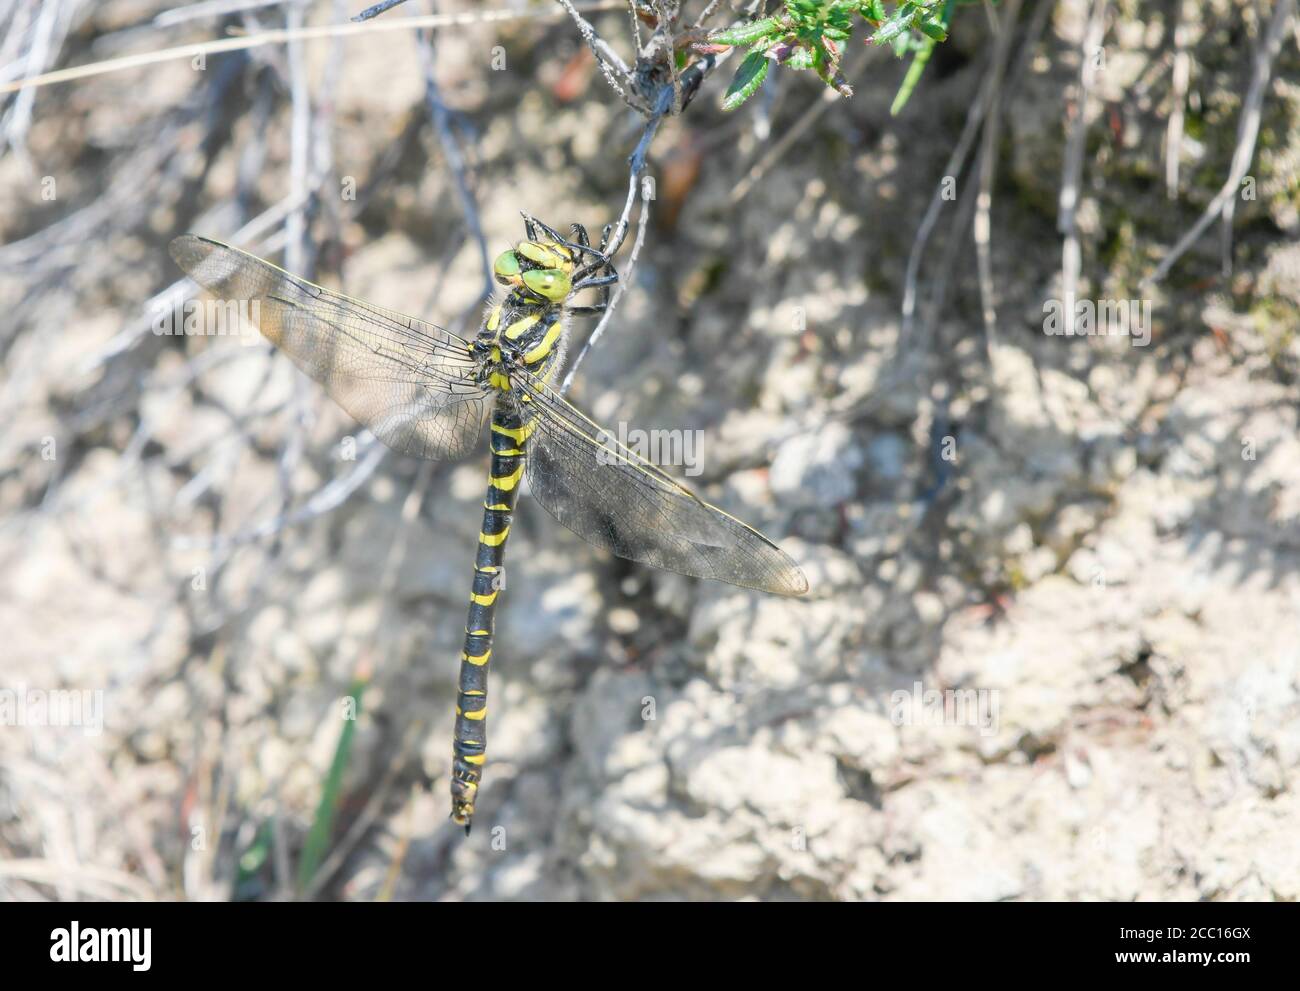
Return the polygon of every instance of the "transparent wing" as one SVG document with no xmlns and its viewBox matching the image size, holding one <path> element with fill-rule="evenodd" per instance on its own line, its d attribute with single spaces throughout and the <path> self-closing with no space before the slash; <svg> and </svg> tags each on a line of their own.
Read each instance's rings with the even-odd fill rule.
<svg viewBox="0 0 1300 991">
<path fill-rule="evenodd" d="M 173 240 L 170 253 L 182 270 L 220 301 L 247 304 L 262 334 L 326 389 L 330 397 L 387 445 L 400 453 L 437 460 L 454 460 L 469 454 L 480 437 L 488 405 L 484 389 L 475 380 L 475 363 L 464 340 L 431 324 L 336 293 L 296 277 L 263 260 L 228 245 L 192 234 Z"/>
<path fill-rule="evenodd" d="M 808 590 L 807 579 L 792 559 L 759 532 L 706 502 L 621 444 L 534 376 L 520 370 L 512 379 L 512 391 L 529 398 L 520 404 L 532 430 L 525 467 L 532 494 L 557 521 L 590 542 L 621 557 L 684 574 L 790 596 L 801 595 Z"/>
</svg>

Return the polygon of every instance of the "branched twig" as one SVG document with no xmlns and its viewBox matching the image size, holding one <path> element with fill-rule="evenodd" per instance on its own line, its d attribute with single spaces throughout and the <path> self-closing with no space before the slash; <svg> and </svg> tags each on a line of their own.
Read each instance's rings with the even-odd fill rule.
<svg viewBox="0 0 1300 991">
<path fill-rule="evenodd" d="M 290 140 L 290 199 L 296 204 L 287 217 L 287 243 L 285 253 L 286 264 L 289 270 L 300 273 L 309 278 L 314 277 L 307 265 L 307 214 L 312 196 L 308 183 L 309 146 L 311 141 L 312 103 L 301 39 L 294 39 L 287 46 L 290 80 L 291 121 Z M 291 31 L 301 30 L 303 23 L 303 8 L 296 4 L 289 7 L 286 16 L 286 27 Z"/>
<path fill-rule="evenodd" d="M 625 205 L 606 249 L 608 257 L 613 258 L 621 247 L 630 225 L 630 215 L 645 167 L 649 146 L 670 104 L 672 91 L 665 89 L 661 95 L 661 110 L 647 122 L 637 146 L 629 159 L 629 187 Z M 579 366 L 603 333 L 629 283 L 642 242 L 649 214 L 649 198 L 643 194 L 639 231 L 629 265 L 622 274 L 616 290 L 600 320 L 569 369 L 560 388 L 561 395 L 568 392 Z"/>
<path fill-rule="evenodd" d="M 1189 30 L 1187 23 L 1186 0 L 1177 0 L 1174 40 L 1176 52 L 1173 65 L 1170 114 L 1167 128 L 1165 149 L 1166 163 L 1165 175 L 1167 195 L 1171 200 L 1177 198 L 1187 95 L 1190 82 L 1191 58 L 1187 45 Z"/>
<path fill-rule="evenodd" d="M 1000 111 L 1019 81 L 1020 72 L 1005 73 L 1005 63 L 1009 62 L 1013 20 L 1008 18 L 1001 29 L 1006 43 L 996 46 L 992 54 L 994 62 L 986 72 L 979 93 L 969 108 L 963 129 L 945 165 L 944 174 L 936 188 L 920 224 L 909 255 L 904 277 L 902 316 L 897 354 L 890 369 L 882 372 L 870 398 L 844 410 L 842 414 L 855 421 L 863 419 L 903 380 L 906 370 L 903 345 L 912 334 L 916 318 L 919 277 L 921 262 L 946 201 L 945 194 L 946 178 L 956 179 L 964 167 L 987 114 Z M 954 257 L 955 240 L 950 242 L 922 321 L 922 329 L 928 337 L 930 323 L 946 295 L 950 264 Z M 958 231 L 973 220 L 978 197 L 966 188 L 958 204 L 954 230 Z M 1039 13 L 1031 22 L 1019 69 L 1027 62 L 1029 48 L 1046 21 L 1046 14 Z M 1039 12 L 1049 9 L 1051 5 L 1040 5 Z M 1006 76 L 1006 83 L 998 83 L 999 76 Z"/>
<path fill-rule="evenodd" d="M 378 16 L 395 7 L 407 1 L 405 0 L 380 0 L 382 1 L 373 5 L 352 18 L 353 22 L 362 22 Z"/>
<path fill-rule="evenodd" d="M 388 449 L 376 441 L 367 430 L 358 435 L 358 453 L 364 452 L 364 456 L 346 475 L 334 479 L 316 491 L 304 505 L 290 513 L 270 518 L 234 534 L 203 540 L 197 538 L 179 537 L 172 542 L 172 547 L 177 550 L 207 549 L 219 554 L 227 554 L 242 545 L 272 536 L 289 527 L 298 525 L 325 514 L 338 507 L 369 478 L 383 461 Z"/>
<path fill-rule="evenodd" d="M 640 21 L 638 17 L 636 4 L 637 0 L 627 0 L 626 4 L 628 12 L 631 32 L 633 38 L 635 50 L 639 52 L 643 50 Z"/>
<path fill-rule="evenodd" d="M 624 207 L 615 227 L 607 252 L 611 257 L 616 254 L 622 244 L 627 232 L 631 210 L 634 203 L 640 178 L 645 168 L 649 147 L 661 123 L 667 108 L 663 107 L 660 112 L 655 115 L 646 123 L 641 136 L 629 160 L 629 176 L 628 191 Z"/>
<path fill-rule="evenodd" d="M 710 0 L 700 15 L 693 24 L 693 28 L 700 28 L 709 17 L 714 13 L 722 0 Z"/>
<path fill-rule="evenodd" d="M 83 863 L 67 865 L 40 858 L 18 858 L 0 862 L 0 879 L 19 878 L 38 884 L 67 886 L 73 891 L 112 901 L 120 900 L 125 893 L 141 901 L 154 901 L 156 896 L 142 880 L 124 872 Z"/>
<path fill-rule="evenodd" d="M 987 115 L 977 167 L 979 182 L 972 233 L 976 248 L 978 278 L 988 353 L 992 364 L 996 335 L 996 315 L 990 246 L 991 228 L 990 216 L 993 180 L 996 167 L 997 139 L 1001 114 L 994 112 Z M 990 0 L 985 0 L 984 5 L 995 39 L 994 67 L 989 94 L 990 106 L 997 107 L 1000 98 L 1009 45 L 1014 32 L 1021 0 L 1006 0 L 1002 23 L 998 21 Z"/>
<path fill-rule="evenodd" d="M 296 0 L 205 0 L 205 1 L 163 11 L 153 18 L 152 24 L 156 27 L 168 27 L 206 17 L 220 17 L 233 13 L 241 13 L 262 8 L 296 2 Z"/>
<path fill-rule="evenodd" d="M 577 371 L 589 352 L 599 340 L 603 333 L 628 286 L 643 244 L 648 225 L 651 197 L 643 194 L 637 234 L 625 269 L 606 309 L 597 325 L 582 347 L 567 373 L 560 388 L 561 395 L 567 393 Z"/>
<path fill-rule="evenodd" d="M 665 39 L 665 49 L 673 93 L 672 116 L 679 116 L 683 108 L 681 83 L 676 63 L 676 46 L 672 26 L 671 15 L 667 6 L 667 0 L 658 0 L 659 28 Z"/>
<path fill-rule="evenodd" d="M 614 256 L 622 244 L 628 230 L 630 214 L 635 201 L 639 180 L 645 168 L 649 147 L 660 125 L 672 106 L 673 92 L 669 87 L 662 87 L 659 93 L 654 110 L 648 119 L 638 143 L 629 159 L 629 176 L 628 191 L 625 204 L 607 249 L 607 255 Z M 688 98 L 711 72 L 726 61 L 730 54 L 728 50 L 716 56 L 710 56 L 687 71 L 683 76 L 683 86 Z"/>
<path fill-rule="evenodd" d="M 477 202 L 469 181 L 467 167 L 464 156 L 450 126 L 450 114 L 442 99 L 436 78 L 434 36 L 420 31 L 418 49 L 425 80 L 425 102 L 436 134 L 453 177 L 465 222 L 477 245 L 483 276 L 483 285 L 478 296 L 469 306 L 466 312 L 478 308 L 492 293 L 495 287 L 487 240 L 482 228 Z"/>
<path fill-rule="evenodd" d="M 628 89 L 623 89 L 626 84 L 630 90 L 630 77 L 628 67 L 622 60 L 596 33 L 593 27 L 582 15 L 570 0 L 557 0 L 560 5 L 574 21 L 583 37 L 596 59 L 601 71 L 610 87 L 625 101 L 629 100 Z"/>
<path fill-rule="evenodd" d="M 79 366 L 78 371 L 83 374 L 94 372 L 114 357 L 132 347 L 150 331 L 155 310 L 166 301 L 182 296 L 188 298 L 198 291 L 192 279 L 186 277 L 176 281 L 147 301 L 144 306 L 145 316 L 125 328 L 106 343 L 102 348 L 91 355 Z M 231 235 L 231 242 L 237 246 L 246 247 L 262 238 L 268 232 L 282 223 L 287 215 L 295 208 L 295 200 L 285 199 L 273 205 Z"/>
<path fill-rule="evenodd" d="M 35 88 L 163 62 L 245 50 L 287 42 L 293 38 L 309 40 L 331 37 L 347 37 L 373 33 L 503 22 L 514 20 L 537 20 L 563 17 L 563 13 L 509 9 L 442 14 L 360 23 L 335 24 L 304 28 L 299 31 L 271 30 L 245 36 L 180 46 L 76 66 L 6 83 L 0 83 L 0 96 L 27 88 Z M 576 9 L 590 13 L 621 8 L 621 0 L 595 0 Z"/>
<path fill-rule="evenodd" d="M 1230 171 L 1225 183 L 1198 220 L 1161 261 L 1154 272 L 1141 283 L 1146 287 L 1164 278 L 1175 263 L 1223 211 L 1229 200 L 1236 196 L 1252 160 L 1259 129 L 1262 103 L 1274 60 L 1279 52 L 1288 22 L 1293 12 L 1294 0 L 1277 0 L 1265 37 L 1256 50 L 1251 82 L 1243 105 L 1236 146 Z"/>
<path fill-rule="evenodd" d="M 307 214 L 314 196 L 314 187 L 308 185 L 308 168 L 312 123 L 312 98 L 307 74 L 302 41 L 296 38 L 287 45 L 290 81 L 291 117 L 290 164 L 290 197 L 297 205 L 287 217 L 285 257 L 288 268 L 309 278 L 314 277 L 314 264 L 308 265 L 308 229 Z M 304 375 L 294 375 L 292 379 L 292 396 L 293 414 L 297 424 L 284 445 L 277 466 L 277 479 L 279 487 L 279 509 L 276 516 L 284 514 L 292 503 L 292 479 L 302 459 L 305 437 L 309 428 L 306 384 Z M 296 4 L 287 7 L 286 26 L 290 31 L 300 30 L 304 23 L 304 7 Z"/>
<path fill-rule="evenodd" d="M 1074 304 L 1081 267 L 1081 253 L 1076 225 L 1076 218 L 1087 128 L 1087 106 L 1096 77 L 1097 57 L 1104 34 L 1108 0 L 1094 0 L 1081 49 L 1080 77 L 1075 99 L 1075 116 L 1067 136 L 1061 189 L 1058 200 L 1058 230 L 1063 235 L 1062 256 L 1062 296 L 1065 301 L 1066 323 L 1065 334 L 1074 334 L 1075 309 Z"/>
<path fill-rule="evenodd" d="M 673 84 L 661 85 L 639 140 L 629 159 L 628 190 L 624 206 L 605 249 L 607 257 L 612 259 L 621 248 L 630 226 L 630 216 L 645 167 L 649 148 L 663 120 L 681 100 L 683 105 L 688 103 L 705 78 L 731 55 L 728 51 L 717 55 L 708 55 L 685 71 Z M 561 393 L 567 392 L 580 365 L 607 327 L 630 280 L 644 239 L 649 217 L 649 198 L 643 195 L 638 234 L 629 262 L 609 303 L 600 320 L 569 369 L 560 388 Z"/>
<path fill-rule="evenodd" d="M 926 246 L 945 203 L 945 178 L 955 179 L 964 166 L 984 118 L 991 106 L 992 84 L 992 72 L 985 78 L 980 95 L 970 106 L 962 132 L 945 165 L 944 175 L 935 190 L 919 227 L 910 252 L 904 278 L 901 337 L 910 336 L 915 315 L 920 267 Z"/>
<path fill-rule="evenodd" d="M 1233 224 L 1237 202 L 1237 196 L 1230 196 L 1224 202 L 1221 214 L 1221 271 L 1225 278 L 1230 276 L 1232 271 L 1233 231 Z M 1234 165 L 1236 160 L 1236 155 L 1241 153 L 1246 118 L 1244 114 L 1238 125 L 1237 146 L 1234 155 Z M 1256 37 L 1253 42 L 1253 50 L 1257 65 L 1262 50 L 1268 42 L 1265 38 Z M 1256 25 L 1262 23 L 1263 18 L 1259 3 L 1255 3 Z M 1279 33 L 1277 41 L 1280 48 L 1282 34 L 1285 30 L 1284 23 L 1279 25 Z M 1251 154 L 1247 157 L 1245 165 L 1248 169 L 1250 159 L 1253 155 L 1253 148 Z M 1275 10 L 1275 16 L 1280 9 L 1280 5 Z"/>
<path fill-rule="evenodd" d="M 42 5 L 35 21 L 31 43 L 23 60 L 23 73 L 41 69 L 56 57 L 81 0 L 69 3 L 64 0 L 50 0 Z M 21 161 L 28 167 L 25 146 L 26 135 L 31 125 L 35 94 L 33 89 L 25 89 L 19 84 L 8 91 L 23 90 L 4 116 L 3 133 L 0 133 L 0 152 L 7 145 L 15 150 Z M 4 87 L 0 87 L 0 94 L 7 91 Z"/>
<path fill-rule="evenodd" d="M 660 90 L 656 105 L 629 160 L 628 192 L 623 209 L 612 233 L 606 252 L 612 260 L 623 244 L 630 225 L 630 216 L 645 167 L 649 148 L 662 121 L 674 106 L 676 96 L 682 91 L 664 85 Z M 630 259 L 610 302 L 597 325 L 572 364 L 560 388 L 562 394 L 567 392 L 580 365 L 607 327 L 630 280 L 644 239 L 649 215 L 649 198 L 643 194 L 638 234 Z M 719 57 L 710 56 L 687 71 L 685 84 L 692 92 L 715 67 L 723 62 L 729 53 L 725 52 Z"/>
</svg>

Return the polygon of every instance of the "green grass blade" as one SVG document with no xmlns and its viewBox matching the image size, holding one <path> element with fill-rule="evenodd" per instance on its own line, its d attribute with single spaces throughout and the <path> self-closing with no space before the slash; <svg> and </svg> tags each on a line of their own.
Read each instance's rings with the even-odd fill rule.
<svg viewBox="0 0 1300 991">
<path fill-rule="evenodd" d="M 307 890 L 329 847 L 341 793 L 342 783 L 351 755 L 357 718 L 344 720 L 333 758 L 322 788 L 322 794 L 299 861 L 298 884 L 299 891 Z M 362 696 L 368 683 L 368 677 L 357 677 L 350 685 L 349 696 L 355 700 L 355 717 L 360 717 Z"/>
<path fill-rule="evenodd" d="M 274 825 L 272 819 L 263 822 L 247 848 L 239 854 L 237 862 L 237 871 L 233 889 L 233 901 L 253 900 L 262 890 L 263 886 L 259 879 L 264 868 L 270 860 L 274 834 Z"/>
<path fill-rule="evenodd" d="M 930 58 L 936 43 L 933 39 L 927 38 L 923 46 L 915 54 L 902 83 L 891 105 L 890 112 L 891 116 L 896 116 L 906 104 L 919 81 Z"/>
<path fill-rule="evenodd" d="M 920 26 L 927 36 L 922 45 L 916 52 L 903 82 L 890 108 L 891 116 L 897 116 L 907 102 L 919 81 L 934 50 L 936 42 L 945 40 L 952 19 L 954 6 L 953 0 L 947 0 L 938 20 Z"/>
</svg>

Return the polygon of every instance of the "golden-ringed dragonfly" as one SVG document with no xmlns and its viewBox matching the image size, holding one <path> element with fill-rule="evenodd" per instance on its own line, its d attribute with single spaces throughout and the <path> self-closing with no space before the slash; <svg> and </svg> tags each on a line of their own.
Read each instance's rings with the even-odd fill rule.
<svg viewBox="0 0 1300 991">
<path fill-rule="evenodd" d="M 170 254 L 187 274 L 219 300 L 246 303 L 261 332 L 349 413 L 396 452 L 428 459 L 455 460 L 473 452 L 490 411 L 490 468 L 460 668 L 451 787 L 453 820 L 469 829 L 485 760 L 487 675 L 506 543 L 518 494 L 525 479 L 535 499 L 559 522 L 588 541 L 620 557 L 687 575 L 789 596 L 806 593 L 808 580 L 790 557 L 754 529 L 704 501 L 613 438 L 564 399 L 551 383 L 563 360 L 569 316 L 603 312 L 617 275 L 605 251 L 608 229 L 599 249 L 591 246 L 585 230 L 574 224 L 572 240 L 525 214 L 527 239 L 496 257 L 493 276 L 508 291 L 487 309 L 479 333 L 471 342 L 425 321 L 326 290 L 230 245 L 190 234 L 173 240 Z M 585 307 L 570 303 L 579 292 L 597 289 L 599 302 Z"/>
</svg>

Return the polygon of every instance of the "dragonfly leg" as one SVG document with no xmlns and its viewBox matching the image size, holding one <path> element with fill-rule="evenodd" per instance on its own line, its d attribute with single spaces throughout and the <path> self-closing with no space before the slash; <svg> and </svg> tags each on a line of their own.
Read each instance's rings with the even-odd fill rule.
<svg viewBox="0 0 1300 991">
<path fill-rule="evenodd" d="M 555 243 L 566 244 L 570 243 L 557 230 L 526 213 L 522 213 L 524 220 L 527 234 L 530 240 L 537 240 L 537 233 L 539 229 Z"/>
<path fill-rule="evenodd" d="M 601 255 L 599 260 L 579 270 L 574 274 L 572 286 L 574 292 L 592 288 L 600 288 L 600 303 L 594 306 L 570 308 L 569 312 L 577 314 L 593 314 L 602 312 L 609 306 L 611 295 L 610 286 L 618 281 L 619 277 L 608 255 Z M 596 275 L 602 272 L 606 274 Z"/>
<path fill-rule="evenodd" d="M 611 285 L 618 281 L 618 275 L 616 274 L 581 279 L 573 282 L 573 291 L 584 289 Z"/>
<path fill-rule="evenodd" d="M 595 260 L 585 267 L 593 270 L 607 264 L 609 260 L 606 255 L 590 245 L 585 229 L 578 225 L 574 225 L 574 229 L 581 232 L 579 240 L 575 242 L 561 238 L 556 242 L 583 254 L 592 256 Z"/>
<path fill-rule="evenodd" d="M 581 254 L 590 255 L 597 260 L 588 266 L 593 271 L 609 261 L 604 252 L 591 246 L 589 236 L 585 228 L 577 223 L 572 225 L 574 240 L 565 237 L 555 229 L 528 214 L 523 214 L 527 234 L 530 240 L 537 240 L 539 230 L 550 238 L 552 242 L 574 250 Z"/>
<path fill-rule="evenodd" d="M 597 260 L 579 269 L 573 274 L 572 279 L 575 285 L 579 284 L 597 272 L 605 271 L 612 277 L 612 281 L 617 281 L 618 276 L 611 259 L 601 254 Z"/>
</svg>

